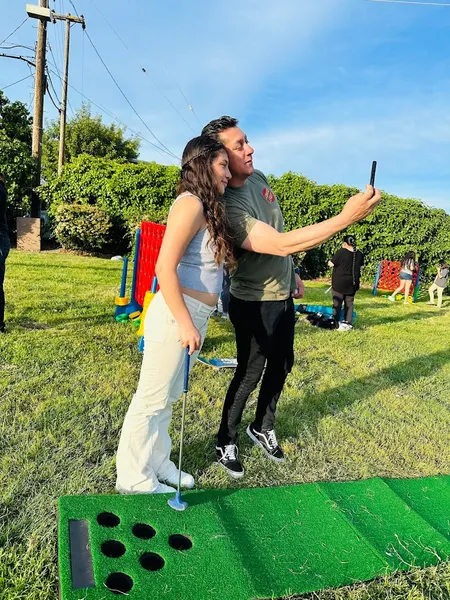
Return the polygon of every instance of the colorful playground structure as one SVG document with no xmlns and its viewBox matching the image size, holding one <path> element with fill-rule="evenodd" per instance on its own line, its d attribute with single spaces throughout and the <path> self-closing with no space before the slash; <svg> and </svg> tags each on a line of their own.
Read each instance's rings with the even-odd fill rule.
<svg viewBox="0 0 450 600">
<path fill-rule="evenodd" d="M 141 352 L 143 348 L 143 326 L 145 313 L 151 301 L 157 290 L 157 280 L 155 274 L 155 269 L 166 226 L 150 222 L 142 222 L 136 234 L 133 272 L 130 297 L 126 296 L 129 257 L 124 258 L 120 291 L 120 295 L 115 298 L 115 316 L 117 321 L 126 321 L 131 320 L 139 327 L 138 332 L 139 340 L 138 347 Z"/>
<path fill-rule="evenodd" d="M 377 290 L 391 293 L 398 287 L 401 265 L 400 261 L 383 260 L 379 263 L 372 292 L 375 297 Z M 411 295 L 413 303 L 417 301 L 419 293 L 420 279 L 420 265 L 417 266 L 413 273 L 412 291 Z"/>
</svg>

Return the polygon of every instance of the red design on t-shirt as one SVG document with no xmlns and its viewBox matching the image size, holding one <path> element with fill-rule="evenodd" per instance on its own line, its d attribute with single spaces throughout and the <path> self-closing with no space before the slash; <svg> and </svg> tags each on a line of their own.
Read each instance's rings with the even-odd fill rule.
<svg viewBox="0 0 450 600">
<path fill-rule="evenodd" d="M 264 188 L 262 192 L 263 197 L 269 202 L 272 203 L 275 201 L 275 196 L 273 192 L 269 189 L 268 188 Z"/>
</svg>

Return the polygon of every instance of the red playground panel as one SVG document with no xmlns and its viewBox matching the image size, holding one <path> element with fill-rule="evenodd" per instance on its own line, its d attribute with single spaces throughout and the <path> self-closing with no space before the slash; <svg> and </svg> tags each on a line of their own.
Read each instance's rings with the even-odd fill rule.
<svg viewBox="0 0 450 600">
<path fill-rule="evenodd" d="M 155 275 L 155 268 L 166 227 L 165 225 L 156 224 L 151 222 L 142 222 L 140 230 L 139 250 L 138 255 L 138 269 L 136 275 L 135 299 L 142 307 L 144 303 L 144 298 L 147 291 L 151 290 L 153 279 Z"/>
<path fill-rule="evenodd" d="M 399 286 L 400 281 L 399 277 L 401 268 L 401 261 L 396 261 L 384 260 L 379 263 L 378 271 L 375 280 L 373 290 L 373 295 L 376 294 L 377 289 L 392 292 Z M 419 283 L 420 267 L 418 264 L 413 273 L 413 279 L 411 289 L 415 297 L 417 296 L 419 289 Z"/>
</svg>

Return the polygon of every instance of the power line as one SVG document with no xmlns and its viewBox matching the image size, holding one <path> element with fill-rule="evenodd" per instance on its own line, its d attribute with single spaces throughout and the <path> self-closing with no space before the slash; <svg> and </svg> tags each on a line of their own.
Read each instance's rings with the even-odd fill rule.
<svg viewBox="0 0 450 600">
<path fill-rule="evenodd" d="M 151 82 L 154 86 L 160 93 L 190 129 L 195 134 L 196 132 L 167 96 L 150 76 L 148 73 L 146 68 L 141 65 L 139 65 L 142 72 L 149 78 Z M 106 17 L 102 12 L 97 6 L 94 0 L 91 0 L 91 2 L 96 9 L 119 40 L 128 51 L 133 54 L 128 46 L 119 34 L 111 24 Z"/>
<path fill-rule="evenodd" d="M 52 103 L 54 106 L 58 111 L 59 112 L 61 112 L 61 108 L 57 104 L 53 98 L 53 97 L 50 91 L 50 88 L 47 81 L 46 88 L 46 90 Z"/>
<path fill-rule="evenodd" d="M 79 15 L 75 6 L 73 2 L 71 1 L 73 0 L 69 0 L 70 3 L 74 10 L 77 17 L 79 17 Z"/>
<path fill-rule="evenodd" d="M 24 24 L 29 18 L 30 17 L 26 17 L 22 23 L 10 34 L 3 40 L 0 43 L 1 46 L 4 43 L 21 28 Z"/>
<path fill-rule="evenodd" d="M 3 53 L 0 53 L 0 57 L 3 57 L 8 58 L 21 60 L 34 67 L 36 66 L 35 64 L 30 58 L 22 56 L 12 55 L 7 54 Z"/>
<path fill-rule="evenodd" d="M 9 50 L 16 48 L 23 48 L 31 51 L 34 52 L 34 48 L 30 46 L 18 44 L 7 44 L 9 45 L 5 46 L 0 45 L 1 50 L 2 49 Z"/>
<path fill-rule="evenodd" d="M 368 1 L 377 2 L 389 3 L 400 4 L 407 4 L 429 6 L 436 6 L 449 7 L 450 3 L 425 2 L 420 1 L 408 0 L 370 0 Z"/>
<path fill-rule="evenodd" d="M 56 97 L 58 98 L 58 93 L 57 93 L 55 88 L 53 84 L 52 77 L 51 79 L 50 73 L 48 68 L 48 66 L 46 70 L 47 72 L 47 78 L 50 83 L 52 89 Z M 58 102 L 60 105 L 59 99 Z"/>
<path fill-rule="evenodd" d="M 155 144 L 146 138 L 140 133 L 136 132 L 105 107 L 97 103 L 69 83 L 69 87 L 90 103 L 99 109 L 100 111 L 109 116 L 127 130 L 129 131 L 137 137 L 149 144 L 151 146 L 162 156 L 164 151 Z M 48 70 L 61 79 L 60 74 L 50 69 Z"/>
<path fill-rule="evenodd" d="M 34 75 L 29 75 L 17 81 L 2 88 L 1 87 L 2 91 L 3 91 L 23 81 L 28 79 Z"/>
<path fill-rule="evenodd" d="M 98 57 L 107 71 L 113 81 L 128 104 L 135 114 L 139 119 L 152 136 L 165 150 L 161 150 L 177 160 L 180 160 L 168 147 L 164 145 L 148 126 L 134 107 L 114 77 L 99 53 L 87 31 L 85 30 L 87 37 Z"/>
</svg>

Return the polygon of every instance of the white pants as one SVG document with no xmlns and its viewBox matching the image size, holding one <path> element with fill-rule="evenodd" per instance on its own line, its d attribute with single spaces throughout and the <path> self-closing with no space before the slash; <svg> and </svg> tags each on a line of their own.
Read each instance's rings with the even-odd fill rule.
<svg viewBox="0 0 450 600">
<path fill-rule="evenodd" d="M 170 459 L 171 441 L 168 431 L 172 413 L 172 406 L 179 398 L 183 390 L 184 370 L 186 351 L 180 343 L 179 328 L 162 295 L 159 291 L 152 301 L 147 312 L 144 325 L 144 336 L 145 342 L 143 359 L 138 387 L 129 408 L 124 421 L 117 454 L 117 473 L 116 490 L 125 493 L 145 493 L 153 492 L 161 481 L 178 475 L 178 469 Z M 192 318 L 194 324 L 200 332 L 202 344 L 206 335 L 209 318 L 214 308 L 207 305 L 185 294 L 184 299 Z M 194 365 L 198 351 L 190 357 L 190 368 Z"/>
<path fill-rule="evenodd" d="M 434 283 L 430 286 L 429 290 L 430 302 L 434 302 L 434 292 L 437 291 L 438 301 L 437 306 L 440 308 L 442 304 L 444 288 L 438 286 Z"/>
</svg>

